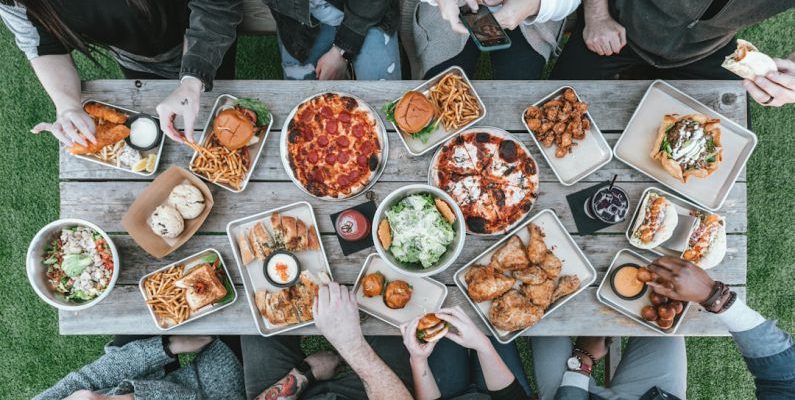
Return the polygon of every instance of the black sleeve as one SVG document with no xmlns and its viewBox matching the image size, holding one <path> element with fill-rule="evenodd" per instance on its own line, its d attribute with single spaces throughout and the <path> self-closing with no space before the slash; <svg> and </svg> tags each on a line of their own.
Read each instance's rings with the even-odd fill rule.
<svg viewBox="0 0 795 400">
<path fill-rule="evenodd" d="M 504 388 L 496 391 L 490 391 L 490 395 L 493 400 L 528 400 L 530 399 L 516 379 L 514 379 L 511 384 Z"/>
<path fill-rule="evenodd" d="M 0 16 L 8 29 L 14 34 L 16 44 L 23 52 L 29 60 L 44 55 L 62 55 L 70 52 L 42 26 L 28 15 L 26 10 L 23 6 L 13 5 L 0 5 Z"/>
<path fill-rule="evenodd" d="M 211 90 L 216 71 L 222 62 L 227 50 L 235 43 L 238 25 L 242 22 L 242 0 L 226 0 L 222 1 L 204 0 L 191 0 L 188 5 L 190 9 L 189 26 L 185 34 L 185 51 L 183 55 L 180 76 L 190 75 L 199 78 L 204 84 L 206 91 Z"/>
<path fill-rule="evenodd" d="M 334 44 L 346 52 L 354 56 L 358 54 L 364 41 L 368 30 L 381 22 L 392 0 L 349 0 L 345 2 L 344 11 L 344 17 L 341 25 L 337 30 Z"/>
</svg>

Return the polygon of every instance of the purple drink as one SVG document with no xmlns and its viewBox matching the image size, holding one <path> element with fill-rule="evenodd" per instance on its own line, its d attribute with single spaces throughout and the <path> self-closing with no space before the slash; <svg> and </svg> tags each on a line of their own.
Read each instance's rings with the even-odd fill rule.
<svg viewBox="0 0 795 400">
<path fill-rule="evenodd" d="M 629 199 L 627 193 L 622 189 L 616 186 L 606 186 L 600 188 L 591 196 L 586 200 L 585 207 L 585 211 L 588 216 L 593 219 L 597 219 L 605 223 L 614 224 L 624 220 L 629 210 Z"/>
</svg>

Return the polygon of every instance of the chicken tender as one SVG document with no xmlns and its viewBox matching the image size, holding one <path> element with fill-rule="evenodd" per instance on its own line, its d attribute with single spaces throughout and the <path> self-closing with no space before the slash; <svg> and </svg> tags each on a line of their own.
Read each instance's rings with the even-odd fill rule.
<svg viewBox="0 0 795 400">
<path fill-rule="evenodd" d="M 465 281 L 467 285 L 467 292 L 471 299 L 476 302 L 480 302 L 492 300 L 500 296 L 513 288 L 516 280 L 496 271 L 493 267 L 487 266 L 476 266 L 470 268 L 465 275 Z"/>
<path fill-rule="evenodd" d="M 77 143 L 70 148 L 70 153 L 75 155 L 82 154 L 92 154 L 97 153 L 105 147 L 125 139 L 130 135 L 130 129 L 124 125 L 118 125 L 110 123 L 101 123 L 97 125 L 95 135 L 96 143 L 93 143 L 87 140 L 87 147 Z"/>
<path fill-rule="evenodd" d="M 502 272 L 507 272 L 525 268 L 529 265 L 529 261 L 525 253 L 524 246 L 521 240 L 518 236 L 514 235 L 502 246 L 495 251 L 491 258 L 491 266 Z"/>
<path fill-rule="evenodd" d="M 560 277 L 556 288 L 552 296 L 552 302 L 554 302 L 561 298 L 574 292 L 578 289 L 580 285 L 580 281 L 578 275 L 565 275 Z"/>
<path fill-rule="evenodd" d="M 523 294 L 534 304 L 544 310 L 552 303 L 552 297 L 556 286 L 554 280 L 549 280 L 537 285 L 522 285 L 521 288 Z"/>
<path fill-rule="evenodd" d="M 532 326 L 541 320 L 544 312 L 543 309 L 534 305 L 524 296 L 518 290 L 510 290 L 493 302 L 489 311 L 489 319 L 496 328 L 507 331 L 512 331 L 521 330 Z"/>
<path fill-rule="evenodd" d="M 112 108 L 98 103 L 90 102 L 84 105 L 85 112 L 100 123 L 104 121 L 114 124 L 124 124 L 127 120 L 127 115 Z"/>
<path fill-rule="evenodd" d="M 529 268 L 513 271 L 513 277 L 517 279 L 526 284 L 533 285 L 537 285 L 542 283 L 548 280 L 547 274 L 538 266 L 530 266 Z"/>
</svg>

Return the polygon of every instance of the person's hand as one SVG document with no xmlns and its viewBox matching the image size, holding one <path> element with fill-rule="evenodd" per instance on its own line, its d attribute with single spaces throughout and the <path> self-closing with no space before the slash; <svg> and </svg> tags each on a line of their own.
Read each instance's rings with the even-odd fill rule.
<svg viewBox="0 0 795 400">
<path fill-rule="evenodd" d="M 348 63 L 346 59 L 343 57 L 338 48 L 332 46 L 318 61 L 315 70 L 316 75 L 319 80 L 339 80 L 344 78 L 346 73 Z"/>
<path fill-rule="evenodd" d="M 355 293 L 348 290 L 348 288 L 335 282 L 331 282 L 326 285 L 321 285 L 313 306 L 313 313 L 316 326 L 323 336 L 342 354 L 351 349 L 362 345 L 364 339 L 361 329 L 357 304 Z"/>
<path fill-rule="evenodd" d="M 95 132 L 96 128 L 93 119 L 81 108 L 72 108 L 57 112 L 56 121 L 52 123 L 40 122 L 31 129 L 31 133 L 38 134 L 44 131 L 49 131 L 61 142 L 68 146 L 72 146 L 76 144 L 87 145 L 87 140 L 96 143 Z"/>
<path fill-rule="evenodd" d="M 524 21 L 530 17 L 538 14 L 540 6 L 540 0 L 505 0 L 501 9 L 494 13 L 494 17 L 503 29 L 508 30 L 514 30 Z"/>
<path fill-rule="evenodd" d="M 213 341 L 212 336 L 169 336 L 169 349 L 173 355 L 188 353 L 200 352 L 204 347 Z"/>
<path fill-rule="evenodd" d="M 626 29 L 608 15 L 604 16 L 600 16 L 586 17 L 585 26 L 583 32 L 583 38 L 588 49 L 602 56 L 608 56 L 619 53 L 626 44 Z"/>
<path fill-rule="evenodd" d="M 583 350 L 589 353 L 598 361 L 605 357 L 608 352 L 608 348 L 604 337 L 592 337 L 582 336 L 577 338 L 576 343 L 576 348 Z"/>
<path fill-rule="evenodd" d="M 160 121 L 160 127 L 163 132 L 173 140 L 179 143 L 184 143 L 185 140 L 192 143 L 194 142 L 193 135 L 194 126 L 199 110 L 199 103 L 203 85 L 199 79 L 191 77 L 186 77 L 172 93 L 156 106 L 156 110 Z M 174 123 L 177 116 L 182 118 L 184 125 L 184 137 L 176 128 Z"/>
<path fill-rule="evenodd" d="M 688 301 L 699 303 L 706 301 L 711 293 L 714 285 L 713 279 L 701 268 L 687 261 L 672 257 L 666 256 L 656 259 L 648 268 L 658 275 L 658 281 L 646 283 L 657 293 L 675 300 Z M 667 284 L 663 284 L 659 281 L 667 282 Z"/>
<path fill-rule="evenodd" d="M 323 351 L 312 354 L 304 359 L 310 367 L 312 373 L 317 380 L 327 380 L 333 378 L 336 368 L 341 363 L 341 358 L 333 352 L 327 351 Z"/>
<path fill-rule="evenodd" d="M 63 399 L 65 400 L 104 400 L 104 396 L 89 390 L 79 390 L 74 392 L 70 395 Z"/>
<path fill-rule="evenodd" d="M 779 107 L 788 104 L 795 103 L 795 62 L 789 59 L 774 59 L 779 71 L 767 73 L 765 76 L 758 76 L 753 80 L 744 79 L 744 86 L 751 96 L 761 105 L 766 106 Z"/>
<path fill-rule="evenodd" d="M 482 5 L 484 5 L 488 7 L 493 7 L 499 5 L 503 3 L 503 0 L 478 0 L 478 3 Z"/>
<path fill-rule="evenodd" d="M 459 6 L 468 5 L 472 11 L 478 11 L 478 4 L 477 0 L 437 0 L 438 5 L 442 18 L 449 23 L 453 32 L 464 35 L 470 34 L 459 18 L 460 14 Z"/>
<path fill-rule="evenodd" d="M 449 323 L 455 330 L 455 332 L 451 331 L 447 333 L 446 337 L 456 343 L 462 346 L 480 352 L 492 345 L 487 337 L 460 307 L 456 306 L 451 308 L 443 308 L 435 313 L 438 318 Z"/>
<path fill-rule="evenodd" d="M 426 343 L 420 342 L 417 338 L 416 334 L 418 323 L 423 316 L 418 317 L 401 325 L 400 329 L 403 339 L 404 345 L 409 353 L 411 359 L 419 361 L 426 360 L 431 354 L 437 342 Z"/>
</svg>

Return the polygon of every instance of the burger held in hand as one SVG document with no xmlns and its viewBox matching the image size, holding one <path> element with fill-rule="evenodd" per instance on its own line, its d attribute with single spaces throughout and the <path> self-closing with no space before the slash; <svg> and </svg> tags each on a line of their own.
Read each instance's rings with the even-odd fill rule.
<svg viewBox="0 0 795 400">
<path fill-rule="evenodd" d="M 446 322 L 440 319 L 434 313 L 428 313 L 419 320 L 417 327 L 416 336 L 420 342 L 429 343 L 435 342 L 439 340 L 447 334 L 449 330 L 448 325 Z"/>
</svg>

